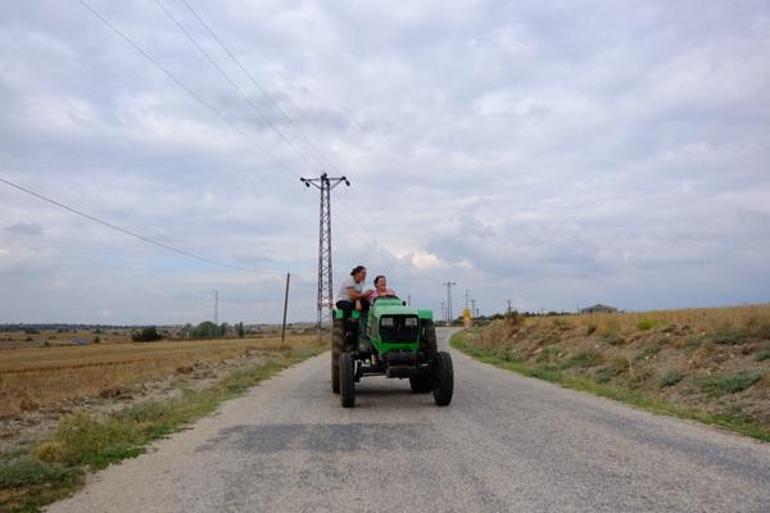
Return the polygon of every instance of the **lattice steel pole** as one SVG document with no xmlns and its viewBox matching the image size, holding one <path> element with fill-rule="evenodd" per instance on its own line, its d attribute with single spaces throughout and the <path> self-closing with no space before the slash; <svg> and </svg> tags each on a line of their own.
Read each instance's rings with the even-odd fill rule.
<svg viewBox="0 0 770 513">
<path fill-rule="evenodd" d="M 453 309 L 452 298 L 451 287 L 458 284 L 454 282 L 444 282 L 443 284 L 447 289 L 447 319 L 448 325 L 451 325 L 453 318 Z"/>
<path fill-rule="evenodd" d="M 329 177 L 325 172 L 316 178 L 300 178 L 307 188 L 313 186 L 320 190 L 319 236 L 318 271 L 317 304 L 317 321 L 316 328 L 317 336 L 321 339 L 322 327 L 331 325 L 331 310 L 333 305 L 332 260 L 332 235 L 331 212 L 331 190 L 343 182 L 350 187 L 350 182 L 345 176 L 339 177 Z"/>
</svg>

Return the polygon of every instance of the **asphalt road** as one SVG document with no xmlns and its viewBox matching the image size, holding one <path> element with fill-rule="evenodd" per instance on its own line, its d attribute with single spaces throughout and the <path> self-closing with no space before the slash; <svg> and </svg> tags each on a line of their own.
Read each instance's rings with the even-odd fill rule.
<svg viewBox="0 0 770 513">
<path fill-rule="evenodd" d="M 370 377 L 357 387 L 357 407 L 343 410 L 330 390 L 328 354 L 300 364 L 222 407 L 217 415 L 202 420 L 192 428 L 157 444 L 150 453 L 102 471 L 77 496 L 54 505 L 48 510 L 55 513 L 118 512 L 299 512 L 380 511 L 505 512 L 770 512 L 770 446 L 697 424 L 639 412 L 623 405 L 480 364 L 454 351 L 456 382 L 454 401 L 448 408 L 435 407 L 431 395 L 410 395 L 407 382 Z M 438 333 L 443 345 L 448 331 Z"/>
</svg>

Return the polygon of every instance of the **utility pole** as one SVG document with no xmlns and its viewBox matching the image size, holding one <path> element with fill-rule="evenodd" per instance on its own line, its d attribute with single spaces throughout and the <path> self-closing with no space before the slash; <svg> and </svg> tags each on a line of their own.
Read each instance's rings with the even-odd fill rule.
<svg viewBox="0 0 770 513">
<path fill-rule="evenodd" d="M 332 295 L 333 291 L 332 276 L 332 234 L 331 211 L 331 190 L 343 182 L 350 187 L 350 182 L 345 176 L 339 177 L 329 177 L 325 171 L 320 177 L 306 178 L 299 178 L 306 187 L 316 187 L 320 192 L 319 241 L 318 266 L 317 311 L 316 333 L 320 341 L 323 326 L 328 326 L 331 322 L 331 311 L 333 304 Z"/>
<path fill-rule="evenodd" d="M 507 302 L 507 313 L 510 315 L 512 312 L 511 299 L 508 299 Z"/>
<path fill-rule="evenodd" d="M 411 306 L 411 294 L 408 294 L 407 297 L 407 305 L 410 306 Z"/>
<path fill-rule="evenodd" d="M 465 291 L 465 309 L 467 310 L 469 306 L 469 289 L 466 288 Z"/>
<path fill-rule="evenodd" d="M 289 293 L 290 277 L 290 273 L 287 273 L 286 279 L 285 296 L 283 314 L 282 331 L 281 338 L 282 346 L 285 342 L 286 323 L 287 317 L 288 301 Z"/>
<path fill-rule="evenodd" d="M 214 324 L 218 325 L 219 323 L 218 301 L 218 290 L 214 290 Z"/>
<path fill-rule="evenodd" d="M 452 301 L 451 286 L 458 285 L 454 282 L 444 282 L 443 285 L 447 287 L 447 321 L 450 326 L 453 319 L 452 305 Z"/>
<path fill-rule="evenodd" d="M 441 304 L 441 318 L 445 320 L 446 320 L 446 313 L 445 302 L 442 301 L 440 304 Z"/>
</svg>

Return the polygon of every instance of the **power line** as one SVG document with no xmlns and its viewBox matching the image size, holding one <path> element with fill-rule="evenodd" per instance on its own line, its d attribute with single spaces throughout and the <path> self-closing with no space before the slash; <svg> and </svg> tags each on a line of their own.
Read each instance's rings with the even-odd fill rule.
<svg viewBox="0 0 770 513">
<path fill-rule="evenodd" d="M 230 58 L 243 72 L 249 79 L 254 86 L 264 95 L 294 130 L 298 136 L 302 138 L 305 142 L 319 157 L 322 162 L 331 169 L 336 171 L 335 167 L 313 142 L 307 137 L 291 117 L 282 109 L 278 103 L 260 83 L 255 78 L 214 31 L 200 16 L 187 0 L 181 0 L 190 12 L 198 21 L 201 25 L 221 47 Z"/>
<path fill-rule="evenodd" d="M 156 4 L 219 73 L 243 98 L 263 121 L 310 166 L 314 165 L 309 160 L 306 154 L 289 139 L 261 112 L 259 108 L 249 96 L 233 79 L 201 44 L 195 37 L 177 18 L 161 0 L 155 0 Z M 280 106 L 277 102 L 264 87 L 260 85 L 254 77 L 209 25 L 205 22 L 193 7 L 186 0 L 182 0 L 189 11 L 236 65 L 241 69 L 251 82 L 270 102 L 296 132 L 330 169 L 335 169 L 334 166 L 301 130 L 294 121 Z M 331 191 L 335 196 L 340 197 L 335 191 Z M 343 224 L 347 225 L 343 218 Z"/>
<path fill-rule="evenodd" d="M 114 25 L 100 13 L 84 0 L 78 0 L 80 4 L 128 44 L 138 52 L 188 94 L 205 107 L 220 120 L 226 124 L 263 153 L 269 157 L 285 171 L 298 178 L 300 176 L 295 173 L 282 161 L 275 156 L 243 131 L 236 125 L 222 114 L 214 107 L 172 73 L 169 69 L 165 67 Z"/>
<path fill-rule="evenodd" d="M 227 268 L 233 270 L 244 272 L 257 273 L 257 270 L 245 268 L 199 255 L 173 246 L 140 234 L 121 227 L 72 207 L 53 199 L 35 191 L 24 187 L 0 176 L 0 182 L 43 201 L 54 205 L 86 219 L 142 241 L 162 248 L 209 264 Z"/>
<path fill-rule="evenodd" d="M 188 30 L 184 27 L 167 7 L 159 0 L 155 0 L 155 2 L 188 39 L 219 73 L 244 99 L 252 108 L 259 117 L 290 147 L 306 162 L 311 169 L 315 166 L 310 160 L 307 155 L 288 138 L 271 122 L 269 118 L 262 113 L 253 101 L 243 90 L 202 46 Z"/>
<path fill-rule="evenodd" d="M 302 138 L 305 142 L 332 171 L 337 169 L 321 151 L 303 132 L 291 117 L 281 107 L 268 91 L 258 82 L 254 76 L 242 63 L 217 34 L 211 26 L 207 23 L 203 19 L 187 0 L 180 0 L 200 24 L 217 43 L 233 62 L 248 78 L 253 85 L 262 93 L 294 130 L 297 135 Z M 155 0 L 158 5 L 194 45 L 219 72 L 239 93 L 268 125 L 311 166 L 305 153 L 302 152 L 275 127 L 270 122 L 260 111 L 251 99 L 234 81 L 202 46 L 194 37 L 159 0 Z M 347 204 L 336 192 L 332 190 L 333 194 Z"/>
</svg>

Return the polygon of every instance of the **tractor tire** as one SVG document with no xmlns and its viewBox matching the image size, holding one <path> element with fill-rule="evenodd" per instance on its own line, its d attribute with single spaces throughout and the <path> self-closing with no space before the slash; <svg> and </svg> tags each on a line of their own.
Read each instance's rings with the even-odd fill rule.
<svg viewBox="0 0 770 513">
<path fill-rule="evenodd" d="M 334 319 L 333 323 L 331 343 L 331 377 L 333 393 L 338 394 L 340 393 L 340 369 L 339 365 L 344 339 L 344 322 L 340 319 Z"/>
<path fill-rule="evenodd" d="M 409 378 L 410 386 L 413 393 L 419 394 L 428 393 L 432 391 L 433 387 L 433 380 L 431 374 L 424 374 Z"/>
<path fill-rule="evenodd" d="M 341 354 L 339 360 L 340 378 L 340 395 L 341 405 L 346 408 L 353 407 L 355 402 L 355 363 L 351 353 L 346 351 Z"/>
<path fill-rule="evenodd" d="M 434 323 L 431 319 L 424 322 L 421 339 L 421 348 L 424 354 L 431 360 L 435 359 L 437 352 L 437 342 L 436 331 Z"/>
<path fill-rule="evenodd" d="M 451 357 L 448 352 L 442 351 L 437 353 L 436 358 L 434 362 L 433 391 L 434 400 L 438 406 L 448 406 L 452 400 L 454 385 L 453 366 Z"/>
</svg>

